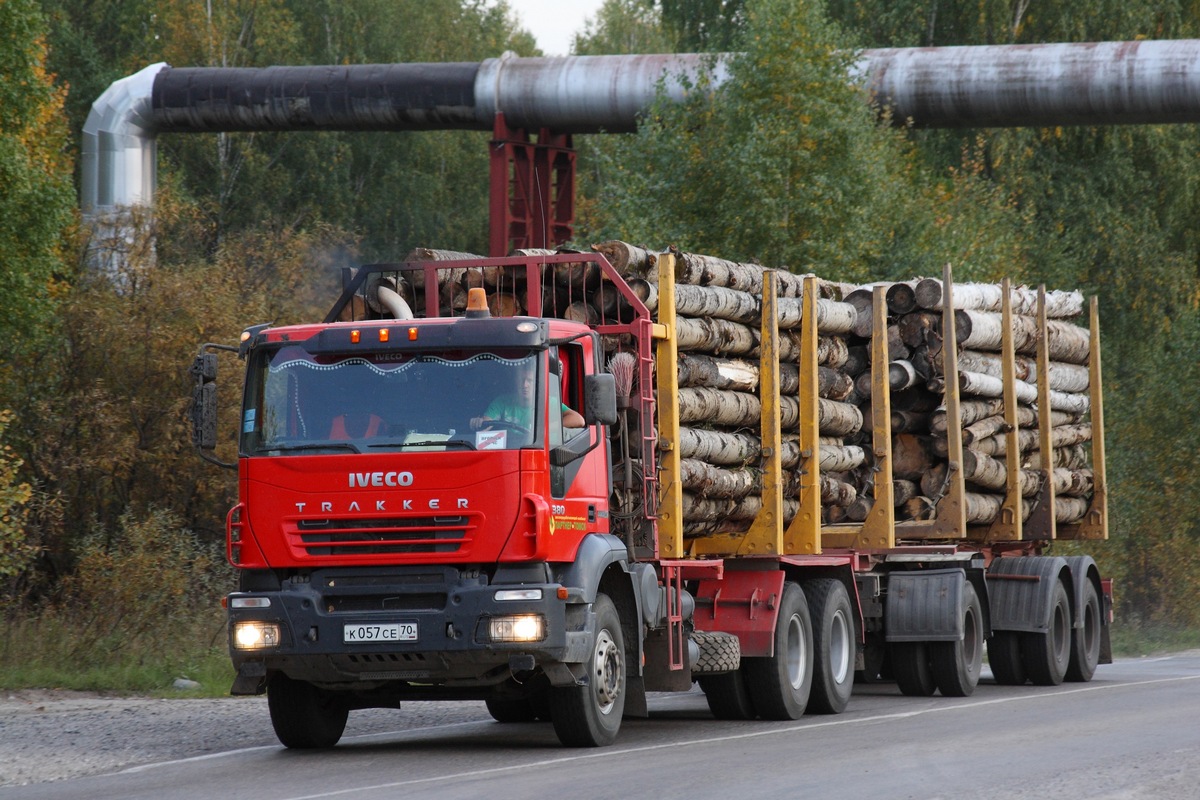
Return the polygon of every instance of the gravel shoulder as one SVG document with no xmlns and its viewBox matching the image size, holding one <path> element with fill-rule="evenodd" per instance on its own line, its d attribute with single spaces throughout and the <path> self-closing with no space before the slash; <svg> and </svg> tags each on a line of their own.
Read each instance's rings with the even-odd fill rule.
<svg viewBox="0 0 1200 800">
<path fill-rule="evenodd" d="M 115 772 L 132 767 L 256 747 L 281 747 L 272 729 L 265 696 L 206 699 L 158 698 L 57 690 L 0 690 L 0 787 L 49 782 Z M 405 702 L 403 710 L 371 709 L 352 712 L 343 738 L 388 734 L 417 727 L 491 720 L 482 702 Z"/>
<path fill-rule="evenodd" d="M 0 787 L 67 779 L 115 771 L 131 766 L 202 755 L 244 747 L 277 744 L 263 698 L 191 699 L 164 699 L 56 690 L 0 690 Z"/>
</svg>

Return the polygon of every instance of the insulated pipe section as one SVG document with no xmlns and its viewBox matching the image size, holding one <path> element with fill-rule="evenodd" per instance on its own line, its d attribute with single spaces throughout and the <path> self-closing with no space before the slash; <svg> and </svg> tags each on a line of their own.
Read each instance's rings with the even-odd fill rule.
<svg viewBox="0 0 1200 800">
<path fill-rule="evenodd" d="M 478 63 L 412 64 L 246 68 L 167 68 L 158 73 L 153 82 L 153 120 L 158 132 L 342 130 L 346 131 L 464 129 L 492 130 L 496 113 L 502 113 L 511 127 L 574 132 L 630 132 L 636 130 L 637 115 L 653 103 L 660 81 L 670 99 L 683 100 L 685 82 L 694 82 L 706 60 L 714 63 L 717 84 L 728 78 L 722 62 L 697 54 L 520 58 L 508 55 Z"/>
<path fill-rule="evenodd" d="M 1073 125 L 1200 123 L 1200 40 L 1149 41 L 868 50 L 858 64 L 858 71 L 879 104 L 890 107 L 898 124 L 910 122 L 919 127 L 1037 127 Z"/>
<path fill-rule="evenodd" d="M 81 206 L 85 213 L 117 207 L 152 203 L 156 185 L 156 158 L 155 125 L 151 115 L 151 90 L 156 75 L 168 66 L 158 62 L 135 74 L 114 82 L 94 103 L 83 128 L 81 147 Z"/>
<path fill-rule="evenodd" d="M 341 66 L 277 66 L 262 68 L 166 68 L 156 75 L 153 85 L 153 118 L 157 132 L 279 131 L 328 130 L 364 131 L 469 129 L 478 127 L 475 97 L 476 76 L 482 66 L 477 63 L 421 63 Z"/>
<path fill-rule="evenodd" d="M 581 133 L 619 133 L 636 131 L 638 116 L 652 105 L 660 88 L 671 101 L 681 102 L 706 68 L 712 66 L 713 85 L 720 85 L 728 79 L 727 56 L 696 54 L 672 54 L 543 58 L 519 58 L 507 53 L 503 58 L 483 61 L 475 86 L 477 119 L 479 126 L 491 131 L 495 114 L 503 113 L 509 126 L 528 129 L 547 128 L 560 132 Z"/>
<path fill-rule="evenodd" d="M 713 86 L 727 81 L 728 57 L 678 54 L 491 59 L 480 63 L 369 65 L 342 67 L 274 67 L 262 69 L 171 68 L 159 63 L 113 84 L 94 105 L 84 129 L 81 204 L 87 215 L 153 202 L 157 132 L 279 130 L 381 130 L 492 129 L 495 113 L 503 112 L 510 126 L 532 129 L 544 127 L 564 133 L 632 131 L 661 86 L 670 99 L 683 99 L 688 84 L 708 62 L 714 65 Z M 1013 45 L 864 51 L 854 71 L 878 101 L 891 107 L 897 122 L 930 127 L 958 127 L 1200 123 L 1200 39 L 1082 44 Z"/>
</svg>

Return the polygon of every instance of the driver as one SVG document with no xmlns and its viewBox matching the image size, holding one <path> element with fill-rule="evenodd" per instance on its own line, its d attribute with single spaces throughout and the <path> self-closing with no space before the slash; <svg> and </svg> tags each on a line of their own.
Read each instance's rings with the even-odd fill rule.
<svg viewBox="0 0 1200 800">
<path fill-rule="evenodd" d="M 496 421 L 518 426 L 528 431 L 533 428 L 535 377 L 531 371 L 527 371 L 519 378 L 516 393 L 503 394 L 496 398 L 487 408 L 482 416 L 473 417 L 470 421 L 472 430 L 489 430 Z M 585 421 L 581 414 L 562 403 L 562 420 L 565 428 L 581 428 L 585 426 Z"/>
</svg>

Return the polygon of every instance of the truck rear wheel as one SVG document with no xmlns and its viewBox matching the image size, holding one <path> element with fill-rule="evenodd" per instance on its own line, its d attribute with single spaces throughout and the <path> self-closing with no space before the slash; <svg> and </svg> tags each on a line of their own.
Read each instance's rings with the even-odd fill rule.
<svg viewBox="0 0 1200 800">
<path fill-rule="evenodd" d="M 1043 632 L 1023 634 L 1021 646 L 1025 670 L 1033 684 L 1046 686 L 1059 685 L 1063 681 L 1070 661 L 1072 634 L 1070 608 L 1067 592 L 1061 581 L 1057 581 L 1051 603 L 1048 629 Z"/>
<path fill-rule="evenodd" d="M 333 747 L 342 737 L 348 718 L 348 707 L 334 693 L 323 690 L 307 682 L 295 680 L 282 673 L 276 672 L 270 679 L 268 685 L 268 706 L 273 728 L 280 742 L 290 749 L 312 749 Z"/>
<path fill-rule="evenodd" d="M 1026 683 L 1027 677 L 1022 659 L 1020 635 L 1014 631 L 1003 630 L 993 632 L 987 643 L 988 659 L 994 678 L 999 685 L 1011 685 L 1018 686 Z"/>
<path fill-rule="evenodd" d="M 810 713 L 830 714 L 842 712 L 846 708 L 853 690 L 856 641 L 853 612 L 848 593 L 843 583 L 835 579 L 814 579 L 802 583 L 809 604 L 814 628 L 814 649 L 812 690 L 807 709 Z"/>
<path fill-rule="evenodd" d="M 1073 629 L 1070 662 L 1065 676 L 1067 681 L 1078 682 L 1086 682 L 1091 680 L 1099 662 L 1101 642 L 1101 629 L 1102 623 L 1099 599 L 1095 586 L 1090 580 L 1085 580 L 1083 598 L 1079 612 L 1082 625 Z"/>
<path fill-rule="evenodd" d="M 937 688 L 931 668 L 928 648 L 926 642 L 895 642 L 890 645 L 890 660 L 894 676 L 901 693 L 907 696 L 924 697 L 931 696 Z"/>
<path fill-rule="evenodd" d="M 948 642 L 938 641 L 929 644 L 930 662 L 934 681 L 943 696 L 952 697 L 965 697 L 971 695 L 978 684 L 982 667 L 984 641 L 983 634 L 982 608 L 973 585 L 968 581 L 964 585 L 962 615 L 963 637 L 960 641 Z"/>
<path fill-rule="evenodd" d="M 810 610 L 803 591 L 799 585 L 788 581 L 784 586 L 774 637 L 774 656 L 743 659 L 743 669 L 750 697 L 759 714 L 765 719 L 786 720 L 798 719 L 804 714 L 811 692 L 813 676 L 813 629 Z"/>
<path fill-rule="evenodd" d="M 620 619 L 611 601 L 606 595 L 598 594 L 593 609 L 596 620 L 592 651 L 586 663 L 586 684 L 581 686 L 553 687 L 550 696 L 550 712 L 556 734 L 564 745 L 579 747 L 606 746 L 614 741 L 619 730 L 626 698 L 626 678 L 624 645 Z"/>
<path fill-rule="evenodd" d="M 698 678 L 698 682 L 705 695 L 707 703 L 714 717 L 720 720 L 754 720 L 758 715 L 747 687 L 745 675 L 740 669 L 735 671 L 717 675 L 703 675 Z"/>
</svg>

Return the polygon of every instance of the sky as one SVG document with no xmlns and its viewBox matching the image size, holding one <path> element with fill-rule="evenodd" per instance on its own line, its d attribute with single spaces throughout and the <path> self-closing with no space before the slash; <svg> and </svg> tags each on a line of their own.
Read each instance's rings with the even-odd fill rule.
<svg viewBox="0 0 1200 800">
<path fill-rule="evenodd" d="M 540 48 L 548 56 L 568 55 L 574 34 L 583 30 L 585 19 L 594 16 L 602 4 L 602 0 L 508 0 L 508 4 L 519 18 L 520 25 L 534 35 Z"/>
</svg>

